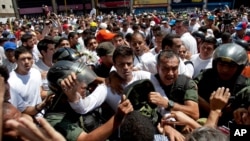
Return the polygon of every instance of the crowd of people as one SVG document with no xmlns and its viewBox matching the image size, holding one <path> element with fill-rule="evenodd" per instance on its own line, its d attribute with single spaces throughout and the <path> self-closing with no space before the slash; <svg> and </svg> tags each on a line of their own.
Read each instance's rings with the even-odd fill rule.
<svg viewBox="0 0 250 141">
<path fill-rule="evenodd" d="M 196 9 L 188 13 L 184 11 L 170 12 L 163 16 L 156 11 L 152 13 L 128 14 L 118 15 L 114 13 L 106 14 L 100 12 L 89 15 L 78 16 L 74 15 L 62 16 L 45 10 L 45 17 L 17 19 L 0 24 L 0 99 L 2 110 L 0 115 L 1 125 L 1 140 L 14 140 L 59 141 L 63 140 L 76 141 L 99 141 L 106 140 L 115 141 L 119 140 L 124 141 L 190 141 L 203 140 L 228 141 L 230 134 L 230 125 L 250 125 L 250 75 L 249 62 L 250 40 L 250 9 L 243 7 L 234 11 L 226 5 L 224 9 L 218 8 L 212 11 Z"/>
</svg>

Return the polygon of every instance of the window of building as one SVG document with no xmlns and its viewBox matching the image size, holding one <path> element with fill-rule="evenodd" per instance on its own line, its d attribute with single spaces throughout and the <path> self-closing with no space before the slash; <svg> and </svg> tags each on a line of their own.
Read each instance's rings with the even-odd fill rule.
<svg viewBox="0 0 250 141">
<path fill-rule="evenodd" d="M 5 9 L 5 5 L 2 5 L 2 9 Z"/>
</svg>

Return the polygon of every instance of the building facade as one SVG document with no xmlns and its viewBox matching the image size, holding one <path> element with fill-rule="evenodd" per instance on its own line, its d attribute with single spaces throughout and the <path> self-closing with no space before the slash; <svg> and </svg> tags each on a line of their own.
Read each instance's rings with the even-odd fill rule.
<svg viewBox="0 0 250 141">
<path fill-rule="evenodd" d="M 0 16 L 1 18 L 10 17 L 15 17 L 15 14 L 12 2 L 12 0 L 0 0 Z"/>
<path fill-rule="evenodd" d="M 112 11 L 119 14 L 126 12 L 128 13 L 132 12 L 139 13 L 148 12 L 152 12 L 155 10 L 159 13 L 165 14 L 168 11 L 181 10 L 185 10 L 197 8 L 203 8 L 211 10 L 217 7 L 223 8 L 225 4 L 232 8 L 239 8 L 240 5 L 243 4 L 243 1 L 229 0 L 0 0 L 0 16 L 3 17 L 10 16 L 14 16 L 19 17 L 19 15 L 24 16 L 24 15 L 29 16 L 39 16 L 43 15 L 42 5 L 47 5 L 52 12 L 63 15 L 73 13 L 79 15 L 81 15 L 85 13 L 89 13 L 92 8 L 96 8 L 98 11 L 102 11 L 104 13 L 109 13 Z M 246 6 L 250 6 L 250 3 L 244 4 Z"/>
</svg>

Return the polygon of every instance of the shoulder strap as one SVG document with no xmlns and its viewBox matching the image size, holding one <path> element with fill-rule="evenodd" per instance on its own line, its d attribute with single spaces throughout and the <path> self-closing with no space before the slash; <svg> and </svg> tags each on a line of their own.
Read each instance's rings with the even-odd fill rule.
<svg viewBox="0 0 250 141">
<path fill-rule="evenodd" d="M 189 81 L 191 79 L 184 75 L 179 75 L 176 81 L 173 86 L 173 90 L 177 90 L 176 89 L 180 90 L 184 90 L 187 86 L 187 85 Z"/>
<path fill-rule="evenodd" d="M 184 62 L 185 65 L 190 64 L 192 64 L 193 67 L 195 65 L 193 65 L 192 61 L 188 60 Z"/>
<path fill-rule="evenodd" d="M 182 101 L 184 97 L 186 88 L 187 88 L 190 78 L 184 75 L 179 75 L 176 81 L 173 85 L 170 95 L 171 95 L 174 101 L 182 103 L 184 102 Z"/>
</svg>

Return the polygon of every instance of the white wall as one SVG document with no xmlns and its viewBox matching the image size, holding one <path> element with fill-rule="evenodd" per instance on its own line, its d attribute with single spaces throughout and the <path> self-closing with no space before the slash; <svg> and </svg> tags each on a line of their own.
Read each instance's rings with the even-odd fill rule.
<svg viewBox="0 0 250 141">
<path fill-rule="evenodd" d="M 0 16 L 1 14 L 10 13 L 14 13 L 14 9 L 12 4 L 12 0 L 0 0 Z M 5 5 L 5 9 L 3 9 L 2 5 Z"/>
</svg>

